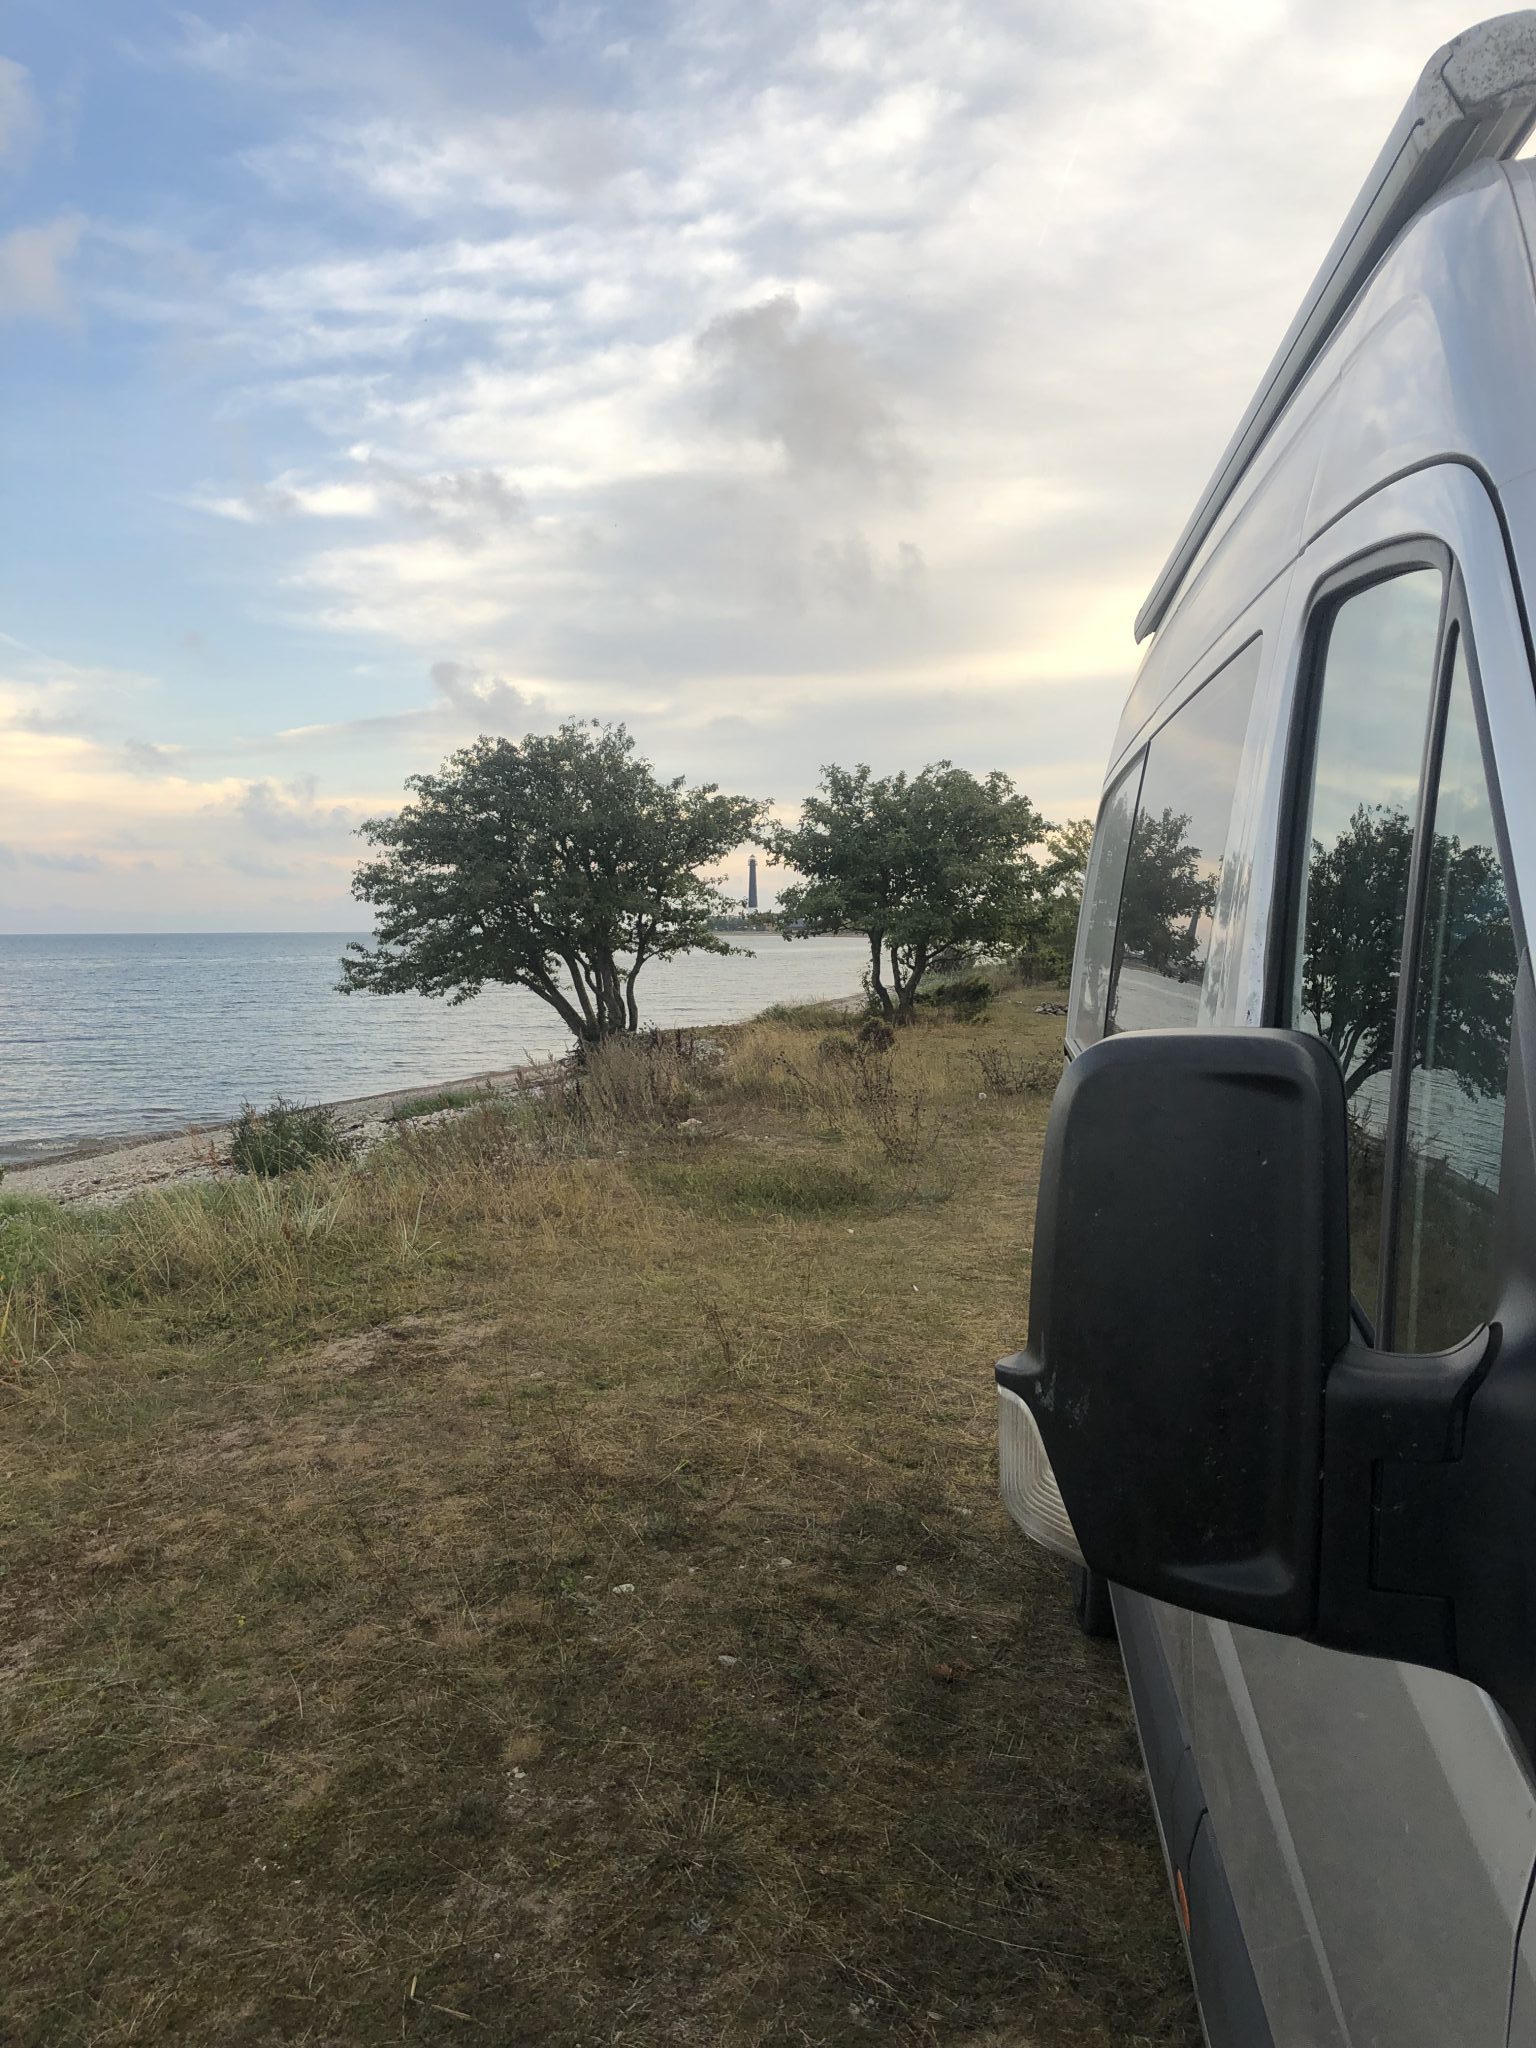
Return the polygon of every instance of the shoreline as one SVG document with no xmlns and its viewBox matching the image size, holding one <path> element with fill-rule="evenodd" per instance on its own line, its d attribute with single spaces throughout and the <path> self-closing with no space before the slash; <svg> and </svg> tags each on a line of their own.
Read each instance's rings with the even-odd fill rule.
<svg viewBox="0 0 1536 2048">
<path fill-rule="evenodd" d="M 223 1156 L 233 1120 L 188 1126 L 176 1131 L 82 1141 L 41 1157 L 0 1167 L 0 1192 L 42 1197 L 66 1206 L 102 1206 L 154 1188 L 237 1178 Z M 422 1081 L 386 1091 L 324 1103 L 335 1114 L 340 1131 L 362 1153 L 393 1128 L 392 1112 L 403 1105 L 447 1092 L 476 1090 L 490 1097 L 518 1095 L 532 1077 L 564 1065 L 558 1058 L 443 1080 Z M 447 1108 L 410 1121 L 420 1129 L 464 1111 Z"/>
</svg>

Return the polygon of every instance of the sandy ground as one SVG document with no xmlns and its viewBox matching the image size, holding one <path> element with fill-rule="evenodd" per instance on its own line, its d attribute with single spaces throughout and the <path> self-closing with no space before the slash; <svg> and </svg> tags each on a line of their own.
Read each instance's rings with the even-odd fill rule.
<svg viewBox="0 0 1536 2048">
<path fill-rule="evenodd" d="M 225 1162 L 229 1124 L 193 1127 L 177 1134 L 81 1147 L 48 1159 L 10 1166 L 4 1170 L 4 1191 L 49 1198 L 64 1205 L 112 1203 L 148 1189 L 229 1177 L 233 1171 Z M 362 1151 L 388 1132 L 394 1108 L 449 1090 L 481 1089 L 496 1094 L 517 1093 L 541 1068 L 525 1066 L 443 1081 L 431 1082 L 332 1104 L 340 1131 Z M 448 1110 L 416 1120 L 417 1129 L 458 1112 Z"/>
</svg>

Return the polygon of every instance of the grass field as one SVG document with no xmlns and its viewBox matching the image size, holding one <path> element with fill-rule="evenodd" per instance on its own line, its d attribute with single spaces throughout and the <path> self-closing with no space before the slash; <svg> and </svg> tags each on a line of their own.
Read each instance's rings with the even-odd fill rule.
<svg viewBox="0 0 1536 2048">
<path fill-rule="evenodd" d="M 147 2043 L 851 2044 L 1191 2044 L 1198 2039 L 1115 1652 L 1074 1632 L 1057 1570 L 1014 1534 L 994 1499 L 992 1358 L 1022 1341 L 1032 1196 L 1060 1024 L 1012 991 L 979 1024 L 919 1024 L 890 1053 L 854 1054 L 846 1019 L 802 1014 L 607 1059 L 581 1088 L 399 1134 L 358 1164 L 67 1213 L 0 1194 L 0 1953 L 0 2038 L 11 2048 Z"/>
</svg>

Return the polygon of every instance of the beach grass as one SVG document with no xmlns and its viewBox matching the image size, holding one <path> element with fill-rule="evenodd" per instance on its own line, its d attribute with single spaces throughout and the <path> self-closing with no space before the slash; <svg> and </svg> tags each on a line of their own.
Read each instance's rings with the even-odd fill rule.
<svg viewBox="0 0 1536 2048">
<path fill-rule="evenodd" d="M 468 1088 L 448 1088 L 398 1103 L 389 1110 L 389 1119 L 394 1122 L 407 1122 L 448 1111 L 455 1111 L 470 1107 L 483 1098 L 487 1091 Z"/>
<path fill-rule="evenodd" d="M 1034 1013 L 1039 991 L 1005 991 L 979 1024 L 923 1020 L 886 1052 L 856 1050 L 847 1015 L 781 1016 L 695 1038 L 618 1049 L 521 1103 L 498 1100 L 293 1177 L 180 1188 L 91 1211 L 0 1194 L 0 1745 L 1 2039 L 17 2048 L 149 2043 L 878 2044 L 1193 2044 L 1198 2038 L 1115 1649 L 1075 1633 L 1057 1568 L 1015 1535 L 994 1498 L 992 1359 L 1022 1341 L 1031 1211 L 1059 1021 Z M 987 1088 L 985 1053 L 1020 1086 Z"/>
</svg>

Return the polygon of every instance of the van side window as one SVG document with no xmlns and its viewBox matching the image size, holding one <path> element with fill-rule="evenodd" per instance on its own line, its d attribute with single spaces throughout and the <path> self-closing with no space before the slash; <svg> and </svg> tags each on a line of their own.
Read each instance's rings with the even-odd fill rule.
<svg viewBox="0 0 1536 2048">
<path fill-rule="evenodd" d="M 1385 1340 L 1401 1351 L 1448 1349 L 1487 1320 L 1494 1301 L 1494 1221 L 1502 1152 L 1503 1119 L 1518 959 L 1478 731 L 1467 653 L 1458 635 L 1433 807 L 1425 818 L 1430 838 L 1417 972 L 1394 1261 L 1393 1310 Z"/>
<path fill-rule="evenodd" d="M 1443 590 L 1439 569 L 1411 569 L 1349 595 L 1333 612 L 1325 642 L 1313 758 L 1291 1022 L 1324 1038 L 1340 1060 L 1349 1112 L 1350 1254 L 1353 1293 L 1364 1316 L 1378 1322 L 1385 1151 L 1401 957 L 1426 733 L 1434 684 Z"/>
<path fill-rule="evenodd" d="M 1106 1004 L 1105 1030 L 1193 1026 L 1198 1020 L 1200 993 L 1211 940 L 1213 915 L 1247 726 L 1260 664 L 1260 642 L 1255 640 L 1229 661 L 1159 730 L 1148 748 L 1125 869 Z"/>
<path fill-rule="evenodd" d="M 1093 1043 L 1104 1035 L 1121 891 L 1145 757 L 1139 753 L 1111 786 L 1101 806 L 1086 877 L 1074 969 L 1069 1035 L 1081 1044 Z"/>
</svg>

